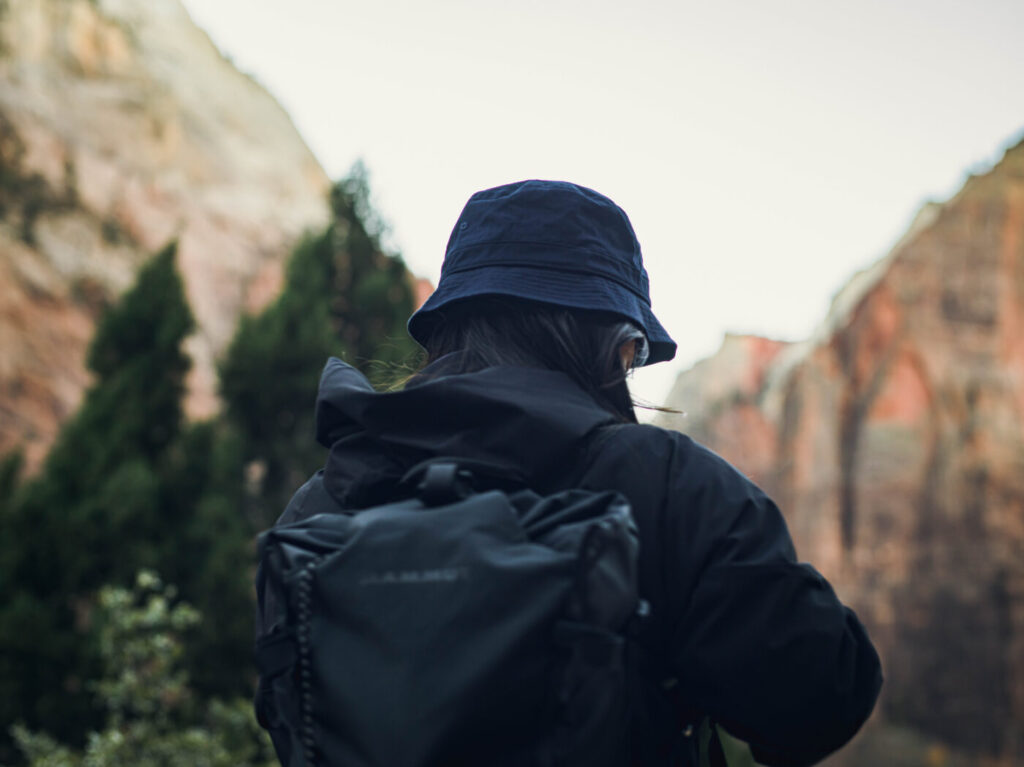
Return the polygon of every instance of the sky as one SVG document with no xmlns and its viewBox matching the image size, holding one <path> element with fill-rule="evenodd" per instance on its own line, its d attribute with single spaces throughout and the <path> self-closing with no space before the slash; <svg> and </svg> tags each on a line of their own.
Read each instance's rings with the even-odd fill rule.
<svg viewBox="0 0 1024 767">
<path fill-rule="evenodd" d="M 477 190 L 527 178 L 563 179 L 591 187 L 614 199 L 631 216 L 651 279 L 654 311 L 679 344 L 677 359 L 637 372 L 633 392 L 652 402 L 662 402 L 678 372 L 716 351 L 726 331 L 800 341 L 825 317 L 831 298 L 851 276 L 887 253 L 925 201 L 948 199 L 971 172 L 984 172 L 1024 133 L 1024 2 L 1020 0 L 918 0 L 668 1 L 543 0 L 362 0 L 184 0 L 191 16 L 238 67 L 256 78 L 281 102 L 330 176 L 339 179 L 358 158 L 369 168 L 375 206 L 392 227 L 389 241 L 417 274 L 437 282 L 448 234 L 467 198 Z"/>
</svg>

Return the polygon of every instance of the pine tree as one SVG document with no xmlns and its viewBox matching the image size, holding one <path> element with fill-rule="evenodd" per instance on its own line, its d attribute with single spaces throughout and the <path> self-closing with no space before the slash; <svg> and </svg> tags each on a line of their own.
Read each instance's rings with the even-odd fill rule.
<svg viewBox="0 0 1024 767">
<path fill-rule="evenodd" d="M 252 691 L 253 585 L 255 564 L 254 531 L 244 516 L 244 476 L 243 451 L 237 433 L 221 419 L 192 425 L 168 452 L 164 477 L 166 515 L 181 522 L 173 531 L 174 549 L 161 557 L 160 569 L 179 584 L 182 595 L 209 617 L 197 625 L 186 647 L 186 661 L 196 692 L 205 697 L 250 696 Z"/>
<path fill-rule="evenodd" d="M 291 493 L 323 462 L 323 451 L 314 441 L 313 409 L 319 376 L 328 355 L 339 356 L 375 378 L 386 374 L 389 369 L 411 360 L 417 349 L 405 332 L 405 323 L 413 308 L 412 282 L 401 257 L 387 254 L 381 244 L 384 228 L 371 206 L 367 170 L 357 163 L 348 176 L 333 187 L 330 196 L 332 219 L 324 231 L 304 239 L 295 250 L 287 268 L 285 286 L 277 301 L 258 316 L 244 318 L 221 368 L 221 384 L 228 417 L 241 436 L 250 473 L 249 517 L 257 527 L 268 527 L 281 512 Z"/>
<path fill-rule="evenodd" d="M 141 270 L 136 283 L 102 319 L 87 359 L 95 378 L 78 413 L 64 426 L 39 476 L 20 481 L 18 456 L 0 465 L 0 764 L 14 757 L 5 733 L 14 721 L 47 731 L 71 747 L 100 723 L 92 685 L 103 669 L 93 614 L 97 590 L 104 585 L 125 585 L 141 567 L 162 572 L 208 618 L 197 626 L 184 655 L 199 697 L 248 695 L 251 681 L 253 534 L 273 521 L 291 493 L 324 459 L 313 438 L 312 412 L 318 378 L 327 355 L 338 354 L 372 375 L 411 357 L 415 348 L 403 329 L 413 302 L 411 281 L 400 257 L 388 255 L 380 244 L 383 228 L 370 205 L 366 171 L 359 166 L 331 192 L 332 220 L 323 231 L 304 240 L 291 256 L 281 297 L 260 315 L 243 319 L 221 368 L 225 415 L 207 423 L 185 424 L 181 405 L 189 362 L 180 345 L 194 327 L 170 245 Z"/>
<path fill-rule="evenodd" d="M 24 460 L 23 453 L 17 450 L 0 459 L 0 525 L 1 527 L 5 518 L 19 483 Z"/>
<path fill-rule="evenodd" d="M 39 475 L 18 488 L 5 503 L 0 550 L 0 726 L 18 718 L 33 726 L 42 726 L 69 742 L 96 722 L 88 684 L 98 671 L 98 660 L 88 631 L 95 592 L 102 584 L 124 582 L 141 567 L 156 567 L 173 554 L 177 542 L 172 532 L 183 520 L 170 518 L 163 478 L 170 446 L 179 438 L 183 427 L 182 398 L 190 362 L 180 346 L 195 325 L 174 263 L 176 246 L 170 245 L 143 267 L 134 286 L 102 318 L 88 354 L 87 364 L 96 377 L 79 410 L 62 430 Z"/>
</svg>

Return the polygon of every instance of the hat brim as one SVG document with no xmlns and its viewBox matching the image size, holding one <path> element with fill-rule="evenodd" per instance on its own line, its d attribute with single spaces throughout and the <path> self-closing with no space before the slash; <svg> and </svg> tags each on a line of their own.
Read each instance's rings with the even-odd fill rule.
<svg viewBox="0 0 1024 767">
<path fill-rule="evenodd" d="M 455 302 L 489 295 L 506 296 L 564 307 L 612 314 L 634 322 L 647 336 L 650 352 L 645 366 L 673 359 L 677 346 L 645 301 L 615 282 L 593 274 L 507 265 L 490 265 L 484 268 L 446 274 L 438 288 L 408 321 L 408 333 L 422 346 L 428 338 L 434 325 L 443 319 L 443 308 Z"/>
</svg>

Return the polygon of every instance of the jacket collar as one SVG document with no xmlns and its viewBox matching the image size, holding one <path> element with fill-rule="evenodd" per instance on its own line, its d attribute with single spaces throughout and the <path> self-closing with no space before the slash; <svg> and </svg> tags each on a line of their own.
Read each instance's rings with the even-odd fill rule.
<svg viewBox="0 0 1024 767">
<path fill-rule="evenodd" d="M 523 367 L 495 367 L 473 373 L 450 375 L 444 358 L 414 378 L 404 390 L 377 393 L 361 373 L 342 361 L 331 357 L 322 373 L 316 411 L 316 439 L 330 449 L 324 476 L 326 488 L 343 505 L 356 507 L 396 481 L 410 465 L 426 458 L 444 456 L 471 458 L 493 465 L 496 469 L 521 472 L 540 488 L 576 465 L 587 436 L 597 427 L 616 420 L 561 372 Z"/>
</svg>

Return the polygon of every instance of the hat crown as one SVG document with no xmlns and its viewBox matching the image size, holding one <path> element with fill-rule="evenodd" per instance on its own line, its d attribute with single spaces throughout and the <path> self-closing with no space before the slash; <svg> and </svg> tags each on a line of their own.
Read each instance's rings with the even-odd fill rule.
<svg viewBox="0 0 1024 767">
<path fill-rule="evenodd" d="M 640 328 L 651 345 L 651 354 L 646 364 L 671 359 L 677 346 L 652 313 L 648 279 L 637 238 L 626 213 L 610 199 L 589 188 L 562 181 L 526 180 L 477 192 L 466 202 L 449 239 L 437 289 L 409 320 L 409 333 L 423 345 L 435 324 L 444 321 L 443 307 L 472 298 L 499 295 L 571 309 L 599 312 L 624 318 Z"/>
<path fill-rule="evenodd" d="M 471 249 L 479 251 L 473 261 L 485 259 L 497 250 L 485 247 L 517 245 L 524 251 L 546 250 L 561 254 L 568 263 L 560 264 L 560 259 L 552 259 L 549 267 L 572 266 L 571 254 L 598 254 L 618 260 L 622 266 L 629 265 L 646 279 L 639 242 L 625 212 L 610 199 L 591 189 L 562 181 L 526 180 L 477 192 L 467 202 L 449 238 L 442 271 L 464 251 Z M 509 247 L 501 247 L 502 258 L 507 259 Z"/>
</svg>

